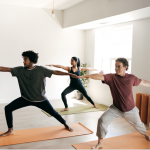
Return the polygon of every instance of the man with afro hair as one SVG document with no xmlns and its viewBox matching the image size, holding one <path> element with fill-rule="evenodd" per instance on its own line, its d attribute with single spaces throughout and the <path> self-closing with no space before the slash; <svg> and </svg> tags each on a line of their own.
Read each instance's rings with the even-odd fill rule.
<svg viewBox="0 0 150 150">
<path fill-rule="evenodd" d="M 38 54 L 33 51 L 29 50 L 22 53 L 23 59 L 24 67 L 21 66 L 13 68 L 1 67 L 0 66 L 0 71 L 5 72 L 10 72 L 13 76 L 17 77 L 19 84 L 21 95 L 22 96 L 16 99 L 6 106 L 5 107 L 5 113 L 8 129 L 8 131 L 0 135 L 1 136 L 7 136 L 13 134 L 14 134 L 13 127 L 13 119 L 12 112 L 18 109 L 28 106 L 35 106 L 45 111 L 55 118 L 61 123 L 64 125 L 67 130 L 72 131 L 73 131 L 73 129 L 67 125 L 65 120 L 55 111 L 47 99 L 45 95 L 46 91 L 45 92 L 46 78 L 47 77 L 51 78 L 52 74 L 57 75 L 68 75 L 74 78 L 77 78 L 77 76 L 73 74 L 64 72 L 51 70 L 41 66 L 35 65 L 37 63 L 38 59 Z"/>
</svg>

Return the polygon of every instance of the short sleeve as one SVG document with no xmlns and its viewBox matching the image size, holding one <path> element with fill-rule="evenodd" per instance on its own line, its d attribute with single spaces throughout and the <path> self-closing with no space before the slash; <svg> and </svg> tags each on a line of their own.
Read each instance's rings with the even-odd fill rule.
<svg viewBox="0 0 150 150">
<path fill-rule="evenodd" d="M 133 86 L 138 86 L 141 82 L 142 80 L 133 75 L 132 76 L 133 82 Z"/>
<path fill-rule="evenodd" d="M 104 83 L 108 85 L 110 85 L 112 78 L 112 74 L 107 74 L 103 75 L 104 77 Z"/>
<path fill-rule="evenodd" d="M 16 76 L 17 77 L 18 76 L 20 71 L 22 67 L 13 67 L 15 68 L 10 68 L 12 76 Z"/>
<path fill-rule="evenodd" d="M 44 76 L 47 77 L 51 78 L 50 77 L 52 76 L 53 70 L 48 69 L 45 67 L 43 67 L 44 72 Z"/>
</svg>

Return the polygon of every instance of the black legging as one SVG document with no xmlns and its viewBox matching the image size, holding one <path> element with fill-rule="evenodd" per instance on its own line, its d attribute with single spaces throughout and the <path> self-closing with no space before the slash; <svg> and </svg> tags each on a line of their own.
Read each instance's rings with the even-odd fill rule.
<svg viewBox="0 0 150 150">
<path fill-rule="evenodd" d="M 76 90 L 80 91 L 89 102 L 94 105 L 94 103 L 90 97 L 88 96 L 86 91 L 83 85 L 81 84 L 76 84 L 72 85 L 70 84 L 62 93 L 61 95 L 63 102 L 65 106 L 65 108 L 69 108 L 68 107 L 66 96 L 67 94 L 75 90 Z"/>
<path fill-rule="evenodd" d="M 32 105 L 30 106 L 35 106 L 43 110 L 48 113 L 52 116 L 56 118 L 60 123 L 65 124 L 66 122 L 53 108 L 49 102 L 50 101 L 46 100 L 41 102 L 31 102 L 26 100 L 22 97 L 20 97 L 13 101 L 9 104 L 6 106 L 5 107 L 5 111 L 6 119 L 8 127 L 8 128 L 12 128 L 13 126 L 13 118 L 12 113 L 13 111 L 23 107 L 29 106 Z"/>
</svg>

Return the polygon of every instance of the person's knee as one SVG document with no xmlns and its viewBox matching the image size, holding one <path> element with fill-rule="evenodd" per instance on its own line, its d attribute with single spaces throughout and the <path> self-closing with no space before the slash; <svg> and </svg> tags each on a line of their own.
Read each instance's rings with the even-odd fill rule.
<svg viewBox="0 0 150 150">
<path fill-rule="evenodd" d="M 4 110 L 5 108 L 5 112 L 8 112 L 12 110 L 10 108 L 8 104 L 7 106 L 5 106 Z"/>
<path fill-rule="evenodd" d="M 102 119 L 101 116 L 98 120 L 98 124 L 101 124 L 102 123 Z"/>
<path fill-rule="evenodd" d="M 100 117 L 98 120 L 98 124 L 105 124 L 106 120 L 104 117 Z"/>
<path fill-rule="evenodd" d="M 65 97 L 66 93 L 65 95 L 65 92 L 62 92 L 61 95 L 63 97 Z"/>
</svg>

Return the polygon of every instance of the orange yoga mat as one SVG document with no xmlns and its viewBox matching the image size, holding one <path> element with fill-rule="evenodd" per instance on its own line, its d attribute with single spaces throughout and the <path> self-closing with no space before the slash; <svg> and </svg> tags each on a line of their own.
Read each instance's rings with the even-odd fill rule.
<svg viewBox="0 0 150 150">
<path fill-rule="evenodd" d="M 70 137 L 75 136 L 90 134 L 94 133 L 93 132 L 80 123 L 76 124 L 69 125 L 73 128 L 73 132 L 69 132 L 68 129 L 67 131 L 63 125 L 59 126 L 46 127 L 42 128 L 29 129 L 23 130 L 19 130 L 15 131 L 15 134 L 13 135 L 8 136 L 4 137 L 0 137 L 0 146 L 10 145 L 17 144 L 32 142 L 48 140 L 62 138 Z"/>
<path fill-rule="evenodd" d="M 109 138 L 104 139 L 103 142 L 103 148 L 101 149 L 146 149 L 150 148 L 150 141 L 146 140 L 146 138 L 138 132 L 130 134 L 128 134 L 120 136 Z M 75 149 L 90 149 L 97 144 L 97 141 L 90 141 L 92 142 L 81 143 L 72 145 Z M 149 135 L 150 134 L 150 130 L 148 130 Z"/>
</svg>

